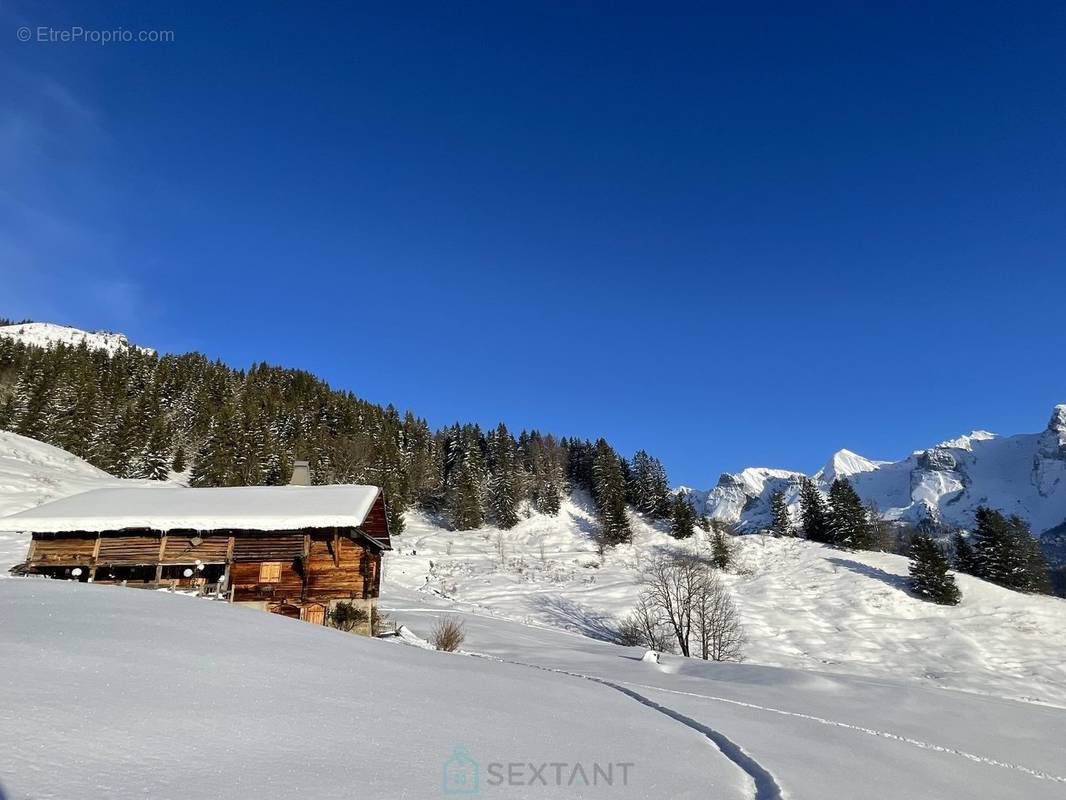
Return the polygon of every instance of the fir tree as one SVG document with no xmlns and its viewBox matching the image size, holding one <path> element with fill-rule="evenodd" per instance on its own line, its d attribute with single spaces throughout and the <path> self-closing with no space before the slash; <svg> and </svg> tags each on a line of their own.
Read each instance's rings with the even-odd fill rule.
<svg viewBox="0 0 1066 800">
<path fill-rule="evenodd" d="M 672 502 L 671 525 L 671 535 L 679 539 L 687 538 L 693 535 L 693 529 L 696 522 L 696 514 L 687 492 L 679 491 L 674 496 Z"/>
<path fill-rule="evenodd" d="M 453 524 L 457 530 L 468 530 L 480 527 L 484 520 L 483 500 L 484 496 L 484 467 L 480 444 L 480 435 L 473 427 L 463 430 L 461 437 L 452 442 L 452 457 L 455 465 L 449 478 L 449 503 Z"/>
<path fill-rule="evenodd" d="M 1016 591 L 1046 593 L 1050 592 L 1050 581 L 1046 559 L 1024 521 L 1016 515 L 1006 517 L 998 511 L 981 506 L 976 513 L 977 526 L 974 532 L 974 549 L 976 557 L 976 576 Z"/>
<path fill-rule="evenodd" d="M 187 458 L 184 446 L 179 445 L 175 451 L 171 465 L 171 469 L 175 472 L 180 473 L 184 472 L 187 466 Z"/>
<path fill-rule="evenodd" d="M 953 576 L 948 573 L 948 563 L 936 542 L 928 534 L 920 533 L 914 537 L 911 545 L 909 570 L 912 587 L 917 594 L 926 599 L 942 605 L 957 605 L 961 596 Z"/>
<path fill-rule="evenodd" d="M 651 456 L 645 450 L 639 450 L 633 458 L 627 483 L 627 499 L 637 510 L 654 519 L 670 516 L 674 507 L 670 495 L 669 482 L 664 468 L 659 460 Z"/>
<path fill-rule="evenodd" d="M 729 568 L 733 561 L 733 549 L 728 540 L 725 533 L 720 526 L 715 526 L 711 544 L 711 562 L 714 567 L 723 571 Z"/>
<path fill-rule="evenodd" d="M 137 477 L 153 480 L 165 480 L 169 477 L 168 466 L 169 440 L 164 422 L 160 418 L 153 426 L 148 442 L 142 451 L 137 466 Z"/>
<path fill-rule="evenodd" d="M 868 549 L 870 542 L 870 529 L 866 509 L 847 478 L 836 478 L 831 486 L 829 497 L 828 533 L 830 543 L 838 547 L 849 549 Z"/>
<path fill-rule="evenodd" d="M 491 446 L 491 463 L 492 475 L 489 491 L 489 504 L 496 526 L 502 529 L 510 529 L 518 523 L 517 461 L 516 456 L 516 445 L 505 425 L 501 423 L 493 435 Z"/>
<path fill-rule="evenodd" d="M 811 541 L 827 543 L 831 540 L 828 526 L 828 510 L 824 499 L 821 493 L 809 478 L 805 477 L 801 481 L 800 495 L 801 513 L 801 523 L 803 535 Z"/>
<path fill-rule="evenodd" d="M 632 536 L 626 511 L 626 493 L 625 478 L 620 459 L 605 440 L 601 439 L 596 444 L 593 464 L 594 494 L 600 525 L 599 537 L 601 546 L 610 546 L 629 542 Z"/>
<path fill-rule="evenodd" d="M 212 422 L 206 438 L 197 452 L 190 478 L 190 485 L 195 487 L 239 485 L 239 478 L 236 466 L 237 453 L 240 446 L 240 437 L 233 409 L 226 403 Z"/>
<path fill-rule="evenodd" d="M 775 536 L 784 537 L 795 536 L 795 531 L 783 490 L 778 489 L 772 492 L 770 498 L 771 516 L 770 532 Z"/>
<path fill-rule="evenodd" d="M 954 567 L 956 571 L 967 574 L 977 575 L 979 570 L 977 555 L 973 546 L 961 531 L 955 531 L 952 537 L 952 547 L 954 551 Z"/>
</svg>

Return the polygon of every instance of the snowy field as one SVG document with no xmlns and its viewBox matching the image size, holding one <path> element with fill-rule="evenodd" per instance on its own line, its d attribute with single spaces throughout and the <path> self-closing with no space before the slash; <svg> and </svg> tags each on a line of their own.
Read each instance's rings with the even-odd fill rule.
<svg viewBox="0 0 1066 800">
<path fill-rule="evenodd" d="M 1066 734 L 1066 713 L 1059 709 L 927 688 L 906 681 L 876 680 L 752 665 L 718 665 L 666 656 L 659 665 L 642 661 L 640 652 L 561 631 L 465 613 L 466 654 L 448 654 L 344 633 L 226 604 L 158 592 L 33 579 L 0 581 L 0 779 L 9 800 L 91 798 L 172 800 L 205 794 L 229 798 L 443 798 L 446 762 L 462 747 L 462 778 L 478 774 L 479 796 L 518 798 L 583 797 L 770 799 L 810 797 L 1060 799 L 1066 789 L 1062 757 Z M 446 601 L 397 588 L 386 601 L 394 618 L 424 637 L 441 613 L 456 613 Z"/>
<path fill-rule="evenodd" d="M 736 537 L 737 566 L 725 579 L 735 595 L 749 639 L 745 656 L 754 663 L 885 678 L 911 679 L 925 685 L 1066 706 L 1066 599 L 1016 594 L 963 574 L 957 577 L 964 599 L 958 607 L 940 607 L 912 596 L 907 587 L 907 558 L 889 554 L 841 551 L 801 540 L 752 535 Z M 629 613 L 636 601 L 639 567 L 659 551 L 707 550 L 704 534 L 680 544 L 661 529 L 633 517 L 634 544 L 611 550 L 601 565 L 591 538 L 594 522 L 589 505 L 575 498 L 554 518 L 534 515 L 511 530 L 447 531 L 422 514 L 408 514 L 406 533 L 394 539 L 394 552 L 386 555 L 385 584 L 446 598 L 479 613 L 567 629 L 600 639 L 608 639 L 617 620 Z"/>
</svg>

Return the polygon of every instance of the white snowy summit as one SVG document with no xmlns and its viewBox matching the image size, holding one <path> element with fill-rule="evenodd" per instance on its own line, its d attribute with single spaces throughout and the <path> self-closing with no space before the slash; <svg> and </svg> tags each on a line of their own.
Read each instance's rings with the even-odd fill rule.
<svg viewBox="0 0 1066 800">
<path fill-rule="evenodd" d="M 931 519 L 963 526 L 972 525 L 976 508 L 982 504 L 1025 518 L 1036 535 L 1066 522 L 1066 404 L 1055 406 L 1047 427 L 1043 432 L 1002 437 L 979 430 L 914 453 L 898 462 L 869 460 L 848 450 L 840 450 L 811 478 L 825 491 L 837 477 L 848 477 L 863 500 L 873 501 L 888 518 L 914 522 Z M 704 493 L 693 493 L 698 509 L 712 517 L 732 522 L 749 531 L 767 526 L 770 519 L 769 497 L 777 489 L 783 490 L 790 505 L 798 506 L 798 488 L 802 473 L 750 467 L 738 473 L 722 475 L 715 487 Z"/>
<path fill-rule="evenodd" d="M 43 322 L 30 322 L 0 327 L 0 337 L 14 339 L 29 345 L 47 348 L 59 344 L 78 346 L 84 344 L 92 350 L 104 350 L 110 355 L 120 352 L 135 349 L 150 353 L 155 351 L 150 349 L 132 345 L 124 334 L 104 331 L 90 332 L 67 326 Z"/>
</svg>

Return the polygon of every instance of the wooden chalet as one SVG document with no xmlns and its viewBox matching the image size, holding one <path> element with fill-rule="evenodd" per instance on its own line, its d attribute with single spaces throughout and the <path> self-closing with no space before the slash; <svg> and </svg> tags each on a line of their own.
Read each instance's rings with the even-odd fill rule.
<svg viewBox="0 0 1066 800">
<path fill-rule="evenodd" d="M 75 495 L 5 518 L 4 527 L 32 534 L 27 560 L 14 570 L 56 578 L 152 588 L 169 588 L 206 594 L 322 625 L 337 602 L 351 602 L 371 612 L 379 594 L 382 552 L 391 548 L 383 495 L 378 487 L 347 485 L 317 486 L 294 485 L 281 487 L 184 488 L 179 487 L 99 489 Z"/>
</svg>

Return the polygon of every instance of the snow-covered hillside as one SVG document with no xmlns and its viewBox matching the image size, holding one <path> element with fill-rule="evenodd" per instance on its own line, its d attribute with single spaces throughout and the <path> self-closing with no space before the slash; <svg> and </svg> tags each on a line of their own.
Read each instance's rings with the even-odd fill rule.
<svg viewBox="0 0 1066 800">
<path fill-rule="evenodd" d="M 1017 594 L 966 575 L 957 576 L 964 600 L 958 607 L 939 607 L 912 596 L 907 586 L 907 559 L 890 554 L 840 551 L 802 540 L 753 535 L 735 538 L 738 566 L 725 580 L 734 591 L 749 638 L 746 657 L 758 663 L 870 676 L 908 678 L 930 685 L 1066 705 L 1066 599 Z M 421 514 L 408 514 L 406 532 L 396 539 L 384 571 L 386 585 L 449 598 L 470 608 L 519 621 L 560 627 L 601 639 L 611 638 L 616 624 L 635 605 L 639 569 L 658 552 L 709 550 L 703 533 L 681 544 L 661 529 L 633 516 L 634 544 L 612 549 L 601 564 L 591 537 L 595 522 L 588 503 L 566 501 L 558 518 L 533 515 L 511 530 L 448 531 Z"/>
<path fill-rule="evenodd" d="M 836 477 L 848 477 L 863 500 L 873 500 L 886 517 L 914 522 L 930 518 L 961 526 L 972 526 L 975 509 L 982 504 L 1025 518 L 1036 535 L 1066 521 L 1066 404 L 1055 407 L 1047 428 L 1039 433 L 1000 437 L 982 430 L 916 452 L 899 462 L 872 461 L 844 449 L 835 453 L 824 467 L 812 477 L 825 490 Z M 765 527 L 770 521 L 769 495 L 782 489 L 794 510 L 798 502 L 798 485 L 802 473 L 751 467 L 739 473 L 722 475 L 714 489 L 691 494 L 699 511 L 750 530 Z"/>
<path fill-rule="evenodd" d="M 118 479 L 66 451 L 20 435 L 0 430 L 0 517 L 31 508 L 46 502 L 92 489 L 137 486 L 160 486 L 158 482 Z M 4 531 L 0 522 L 0 577 L 4 576 L 12 565 L 25 559 L 28 544 L 25 535 Z"/>
<path fill-rule="evenodd" d="M 45 347 L 61 344 L 76 346 L 83 344 L 94 350 L 105 350 L 110 354 L 135 348 L 149 352 L 153 351 L 130 344 L 126 336 L 120 333 L 103 331 L 89 332 L 75 328 L 51 323 L 33 322 L 0 327 L 0 337 L 12 338 L 29 345 Z"/>
</svg>

